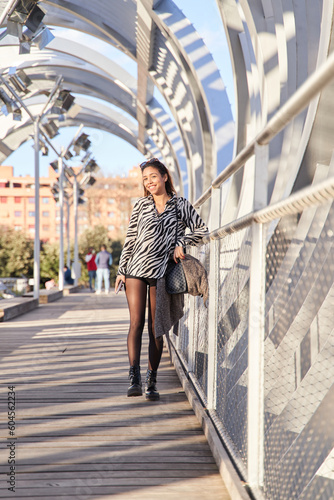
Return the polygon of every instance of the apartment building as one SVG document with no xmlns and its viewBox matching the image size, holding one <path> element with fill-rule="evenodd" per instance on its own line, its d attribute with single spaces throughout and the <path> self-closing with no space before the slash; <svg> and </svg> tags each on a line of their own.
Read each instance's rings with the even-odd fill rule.
<svg viewBox="0 0 334 500">
<path fill-rule="evenodd" d="M 24 230 L 32 238 L 34 238 L 35 232 L 35 193 L 34 178 L 28 175 L 14 177 L 13 166 L 0 166 L 0 226 L 11 227 L 17 230 Z M 57 176 L 50 166 L 49 173 L 49 177 L 40 177 L 40 239 L 46 241 L 56 241 L 57 228 L 57 207 L 50 189 L 53 183 L 57 180 Z"/>
<path fill-rule="evenodd" d="M 86 228 L 101 224 L 108 229 L 109 236 L 113 239 L 124 239 L 134 202 L 142 195 L 141 173 L 139 167 L 134 167 L 129 173 L 127 177 L 118 176 L 112 177 L 106 177 L 99 175 L 95 184 L 90 187 L 86 187 L 84 195 L 87 200 L 85 204 L 80 204 L 78 210 L 78 230 L 79 236 Z M 24 230 L 32 239 L 35 235 L 35 193 L 34 178 L 30 176 L 14 176 L 14 170 L 12 166 L 0 166 L 0 227 L 11 227 L 17 230 Z M 53 168 L 49 166 L 48 177 L 40 177 L 40 195 L 39 199 L 40 205 L 40 239 L 51 243 L 59 241 L 60 227 L 60 214 L 59 205 L 54 199 L 51 189 L 54 183 L 59 179 Z M 69 196 L 69 217 L 70 239 L 74 239 L 74 225 L 73 204 L 70 190 L 68 190 Z M 65 203 L 64 210 L 64 234 L 66 234 L 67 210 Z"/>
</svg>

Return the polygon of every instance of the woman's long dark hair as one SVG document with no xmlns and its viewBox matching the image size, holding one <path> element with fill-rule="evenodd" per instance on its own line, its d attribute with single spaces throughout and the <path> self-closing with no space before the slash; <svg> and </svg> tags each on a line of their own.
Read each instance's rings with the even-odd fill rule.
<svg viewBox="0 0 334 500">
<path fill-rule="evenodd" d="M 167 194 L 171 196 L 176 193 L 176 192 L 171 175 L 169 171 L 165 165 L 159 160 L 155 158 L 150 160 L 146 162 L 142 163 L 141 166 L 142 174 L 145 169 L 145 168 L 150 167 L 156 168 L 159 172 L 162 177 L 166 174 L 167 174 L 167 179 L 165 183 L 166 190 Z M 144 196 L 149 196 L 150 192 L 144 187 Z"/>
</svg>

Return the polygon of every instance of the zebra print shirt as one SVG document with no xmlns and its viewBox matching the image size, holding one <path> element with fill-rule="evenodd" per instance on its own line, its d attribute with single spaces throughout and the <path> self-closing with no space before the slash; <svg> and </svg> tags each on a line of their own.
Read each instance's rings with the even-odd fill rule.
<svg viewBox="0 0 334 500">
<path fill-rule="evenodd" d="M 118 274 L 149 278 L 161 278 L 165 273 L 170 253 L 174 250 L 176 223 L 175 203 L 177 208 L 178 219 L 177 230 L 177 246 L 196 245 L 200 243 L 203 236 L 208 233 L 208 229 L 193 207 L 185 198 L 174 195 L 167 201 L 164 212 L 160 214 L 156 211 L 153 195 L 140 199 L 135 203 L 130 220 L 127 234 L 120 259 Z M 190 229 L 191 233 L 185 234 L 186 226 Z"/>
</svg>

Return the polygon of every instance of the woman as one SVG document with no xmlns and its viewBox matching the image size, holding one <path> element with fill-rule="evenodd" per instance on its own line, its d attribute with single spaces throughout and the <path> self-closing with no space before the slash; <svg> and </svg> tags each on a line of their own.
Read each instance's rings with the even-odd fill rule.
<svg viewBox="0 0 334 500">
<path fill-rule="evenodd" d="M 155 338 L 154 324 L 156 303 L 156 290 L 157 280 L 164 276 L 169 258 L 184 259 L 184 246 L 189 245 L 197 245 L 208 231 L 204 223 L 190 203 L 185 198 L 177 197 L 170 173 L 163 163 L 155 157 L 141 164 L 144 193 L 144 197 L 140 198 L 134 206 L 121 256 L 115 286 L 116 290 L 121 280 L 126 284 L 126 294 L 130 316 L 130 325 L 127 342 L 130 367 L 129 375 L 130 383 L 127 394 L 129 397 L 142 395 L 142 387 L 140 371 L 140 359 L 142 336 L 145 320 L 146 299 L 148 294 L 148 324 L 149 338 L 148 369 L 146 379 L 146 399 L 153 400 L 159 399 L 159 394 L 156 388 L 156 379 L 163 348 L 163 342 L 161 338 Z M 185 235 L 186 226 L 192 233 Z M 175 233 L 177 229 L 177 243 L 175 248 Z"/>
</svg>

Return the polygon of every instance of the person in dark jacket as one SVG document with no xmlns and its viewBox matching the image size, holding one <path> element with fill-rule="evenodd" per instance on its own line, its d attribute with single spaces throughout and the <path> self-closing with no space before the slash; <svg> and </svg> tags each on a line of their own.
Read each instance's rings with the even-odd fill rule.
<svg viewBox="0 0 334 500">
<path fill-rule="evenodd" d="M 112 257 L 110 253 L 106 251 L 106 246 L 102 245 L 101 250 L 97 255 L 95 260 L 97 267 L 97 286 L 96 293 L 101 295 L 102 283 L 102 278 L 104 282 L 105 292 L 108 295 L 110 286 L 110 276 L 109 278 L 110 271 L 110 267 L 112 263 Z"/>
<path fill-rule="evenodd" d="M 74 284 L 74 280 L 71 276 L 71 269 L 66 266 L 64 266 L 64 283 L 67 285 L 72 285 Z"/>
</svg>

